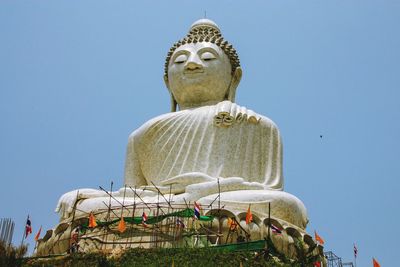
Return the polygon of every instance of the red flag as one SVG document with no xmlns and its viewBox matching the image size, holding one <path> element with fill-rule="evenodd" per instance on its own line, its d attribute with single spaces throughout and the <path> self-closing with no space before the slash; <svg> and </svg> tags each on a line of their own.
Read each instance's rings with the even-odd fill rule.
<svg viewBox="0 0 400 267">
<path fill-rule="evenodd" d="M 373 259 L 373 267 L 380 267 L 380 265 L 375 259 L 374 257 Z"/>
<path fill-rule="evenodd" d="M 148 217 L 146 213 L 144 212 L 143 211 L 142 218 L 142 223 L 144 227 L 147 227 L 147 221 Z"/>
<path fill-rule="evenodd" d="M 321 244 L 322 245 L 324 245 L 324 241 L 321 237 L 321 236 L 318 235 L 316 231 L 315 232 L 315 240 Z"/>
<path fill-rule="evenodd" d="M 321 267 L 321 262 L 320 261 L 316 261 L 315 263 L 314 261 L 314 267 Z"/>
<path fill-rule="evenodd" d="M 97 224 L 94 214 L 91 212 L 89 216 L 89 228 L 94 228 L 98 225 Z"/>
<path fill-rule="evenodd" d="M 35 241 L 38 241 L 39 238 L 41 233 L 42 227 L 43 226 L 41 226 L 38 232 L 35 237 Z"/>
<path fill-rule="evenodd" d="M 247 211 L 246 218 L 246 224 L 250 224 L 253 220 L 253 218 L 250 208 L 250 204 L 249 207 Z"/>
<path fill-rule="evenodd" d="M 25 233 L 25 238 L 27 238 L 27 237 L 31 232 L 32 234 L 31 220 L 30 222 L 29 215 L 26 222 Z"/>
</svg>

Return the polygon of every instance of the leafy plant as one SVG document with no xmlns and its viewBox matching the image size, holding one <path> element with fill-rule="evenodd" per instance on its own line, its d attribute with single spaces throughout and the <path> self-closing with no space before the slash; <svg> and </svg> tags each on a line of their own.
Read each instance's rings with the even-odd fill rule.
<svg viewBox="0 0 400 267">
<path fill-rule="evenodd" d="M 23 245 L 16 247 L 12 245 L 8 245 L 6 244 L 2 241 L 0 241 L 0 266 L 7 266 L 12 267 L 17 266 L 15 267 L 21 266 L 23 257 L 26 255 L 27 251 L 27 245 Z"/>
</svg>

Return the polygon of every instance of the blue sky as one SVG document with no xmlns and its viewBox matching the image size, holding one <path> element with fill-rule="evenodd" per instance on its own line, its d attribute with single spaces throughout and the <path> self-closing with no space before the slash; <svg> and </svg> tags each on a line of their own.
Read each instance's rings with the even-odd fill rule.
<svg viewBox="0 0 400 267">
<path fill-rule="evenodd" d="M 238 51 L 243 71 L 243 78 L 237 93 L 237 102 L 274 120 L 280 129 L 284 145 L 285 190 L 299 197 L 307 205 L 310 221 L 308 232 L 316 230 L 326 240 L 325 251 L 332 250 L 346 261 L 353 259 L 352 247 L 355 241 L 359 249 L 358 266 L 372 266 L 372 257 L 376 257 L 382 266 L 397 266 L 399 197 L 400 106 L 399 102 L 400 70 L 400 2 L 394 1 L 242 1 L 110 1 L 21 1 L 3 0 L 0 4 L 0 173 L 2 184 L 0 218 L 10 217 L 17 223 L 13 243 L 20 244 L 27 214 L 31 216 L 34 234 L 42 224 L 45 230 L 57 225 L 58 216 L 54 211 L 58 198 L 65 192 L 79 188 L 108 187 L 111 180 L 121 188 L 127 139 L 132 131 L 151 118 L 169 111 L 169 97 L 162 80 L 164 59 L 171 45 L 185 35 L 191 23 L 204 16 L 204 12 L 220 26 L 225 37 Z M 33 235 L 28 238 L 31 250 L 34 246 Z"/>
</svg>

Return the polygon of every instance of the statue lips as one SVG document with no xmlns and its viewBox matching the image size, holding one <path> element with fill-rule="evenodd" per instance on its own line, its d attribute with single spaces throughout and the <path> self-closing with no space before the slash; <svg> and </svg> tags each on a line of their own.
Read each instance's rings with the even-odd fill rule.
<svg viewBox="0 0 400 267">
<path fill-rule="evenodd" d="M 204 71 L 203 69 L 196 69 L 194 70 L 186 70 L 183 72 L 185 76 L 189 76 L 187 77 L 194 76 L 199 76 L 196 74 L 200 74 L 205 72 Z"/>
</svg>

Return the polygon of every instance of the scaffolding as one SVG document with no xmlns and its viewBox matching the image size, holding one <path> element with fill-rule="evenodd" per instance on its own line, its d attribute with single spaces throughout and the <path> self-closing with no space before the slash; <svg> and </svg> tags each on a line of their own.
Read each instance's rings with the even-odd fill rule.
<svg viewBox="0 0 400 267">
<path fill-rule="evenodd" d="M 0 241 L 4 243 L 4 244 L 8 246 L 11 244 L 13 236 L 15 223 L 10 219 L 12 218 L 1 218 L 0 221 Z"/>
<path fill-rule="evenodd" d="M 339 257 L 331 251 L 326 251 L 328 252 L 324 252 L 324 255 L 327 261 L 327 267 L 342 267 L 347 266 L 354 267 L 353 263 L 351 262 L 343 263 L 341 257 Z"/>
<path fill-rule="evenodd" d="M 66 253 L 102 251 L 107 253 L 116 252 L 131 248 L 200 248 L 207 247 L 234 251 L 243 250 L 267 250 L 276 254 L 285 253 L 295 258 L 301 253 L 308 257 L 323 259 L 322 247 L 315 243 L 309 235 L 302 236 L 300 232 L 292 227 L 288 227 L 286 234 L 276 237 L 282 251 L 275 250 L 271 234 L 271 223 L 276 224 L 284 230 L 277 220 L 271 218 L 271 206 L 269 202 L 268 217 L 262 221 L 256 217 L 259 225 L 267 228 L 261 232 L 267 235 L 261 236 L 261 233 L 251 236 L 251 229 L 247 220 L 248 211 L 236 215 L 221 205 L 220 198 L 219 181 L 218 185 L 218 194 L 212 202 L 202 205 L 195 202 L 174 202 L 171 198 L 171 194 L 164 195 L 157 186 L 153 184 L 158 193 L 156 198 L 146 201 L 132 187 L 128 188 L 134 193 L 132 201 L 126 201 L 125 196 L 117 199 L 111 192 L 99 187 L 103 191 L 109 196 L 108 201 L 103 201 L 104 206 L 91 212 L 79 209 L 77 204 L 81 199 L 78 191 L 71 218 L 62 222 L 54 229 L 48 230 L 43 238 L 39 239 L 35 246 L 36 256 L 60 255 Z M 304 246 L 298 247 L 293 240 L 297 240 Z M 286 241 L 288 245 L 284 253 L 283 245 Z"/>
</svg>

